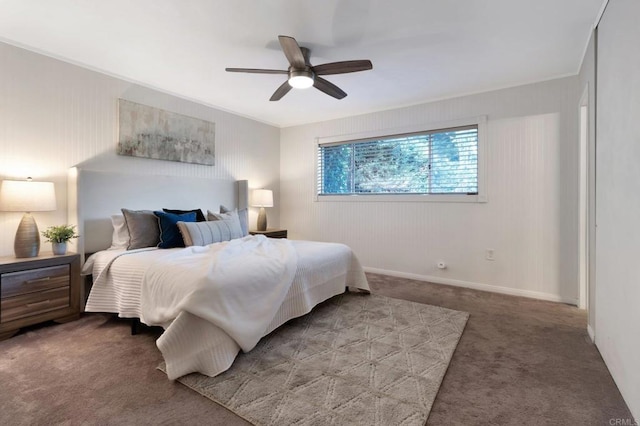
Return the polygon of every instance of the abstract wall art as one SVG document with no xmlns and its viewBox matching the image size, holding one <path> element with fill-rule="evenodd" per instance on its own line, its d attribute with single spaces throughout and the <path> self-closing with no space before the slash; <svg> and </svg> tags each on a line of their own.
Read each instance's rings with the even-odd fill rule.
<svg viewBox="0 0 640 426">
<path fill-rule="evenodd" d="M 119 98 L 118 102 L 119 120 L 119 136 L 117 150 L 117 154 L 127 156 L 200 164 L 213 166 L 215 161 L 215 123 L 124 100 Z"/>
</svg>

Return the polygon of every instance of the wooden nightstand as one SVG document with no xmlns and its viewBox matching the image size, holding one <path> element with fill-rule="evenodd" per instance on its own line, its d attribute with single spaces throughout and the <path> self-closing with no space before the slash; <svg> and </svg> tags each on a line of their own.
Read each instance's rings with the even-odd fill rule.
<svg viewBox="0 0 640 426">
<path fill-rule="evenodd" d="M 249 234 L 254 235 L 265 235 L 266 237 L 273 238 L 287 238 L 287 230 L 285 229 L 268 229 L 265 231 L 259 231 L 255 230 L 253 231 L 249 231 Z"/>
<path fill-rule="evenodd" d="M 49 253 L 45 253 L 37 257 L 30 258 L 0 257 L 0 340 L 10 337 L 22 327 L 46 321 L 66 322 L 79 318 L 80 312 L 80 255 L 71 253 L 55 256 Z"/>
</svg>

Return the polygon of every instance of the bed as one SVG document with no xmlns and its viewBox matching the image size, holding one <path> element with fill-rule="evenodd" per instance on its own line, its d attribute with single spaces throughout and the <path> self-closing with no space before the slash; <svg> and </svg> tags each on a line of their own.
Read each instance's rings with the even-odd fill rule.
<svg viewBox="0 0 640 426">
<path fill-rule="evenodd" d="M 332 243 L 269 239 L 262 236 L 245 235 L 212 244 L 196 244 L 183 248 L 164 249 L 145 247 L 130 249 L 112 247 L 115 236 L 111 218 L 123 207 L 152 209 L 200 206 L 209 210 L 223 204 L 241 211 L 248 207 L 247 181 L 222 181 L 188 178 L 128 175 L 74 169 L 70 175 L 70 211 L 81 235 L 77 250 L 81 253 L 93 253 L 83 267 L 83 273 L 92 275 L 93 283 L 85 308 L 85 312 L 110 312 L 124 318 L 138 318 L 145 324 L 162 326 L 165 330 L 156 343 L 165 360 L 168 378 L 174 379 L 195 371 L 213 377 L 229 368 L 240 350 L 249 351 L 258 340 L 289 320 L 310 312 L 315 305 L 347 290 L 369 291 L 368 283 L 358 259 L 346 245 Z M 214 223 L 202 223 L 191 227 L 211 227 Z M 190 233 L 181 228 L 184 236 Z"/>
</svg>

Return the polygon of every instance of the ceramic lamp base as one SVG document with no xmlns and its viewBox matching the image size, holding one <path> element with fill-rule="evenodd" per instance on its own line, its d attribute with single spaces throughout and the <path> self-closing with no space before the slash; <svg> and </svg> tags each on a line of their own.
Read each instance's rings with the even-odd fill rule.
<svg viewBox="0 0 640 426">
<path fill-rule="evenodd" d="M 264 207 L 260 207 L 257 222 L 257 230 L 260 231 L 266 231 L 267 227 L 267 219 L 266 212 Z"/>
<path fill-rule="evenodd" d="M 26 258 L 38 256 L 40 247 L 40 237 L 36 222 L 30 213 L 25 213 L 21 221 L 17 230 L 14 242 L 14 250 L 16 258 Z"/>
</svg>

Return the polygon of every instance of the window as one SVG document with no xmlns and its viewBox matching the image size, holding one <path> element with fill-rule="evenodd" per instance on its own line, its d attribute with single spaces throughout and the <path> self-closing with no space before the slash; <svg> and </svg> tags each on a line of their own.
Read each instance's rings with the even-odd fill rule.
<svg viewBox="0 0 640 426">
<path fill-rule="evenodd" d="M 373 195 L 404 194 L 409 195 L 448 194 L 469 195 L 478 193 L 478 125 L 465 126 L 422 132 L 409 133 L 379 138 L 319 144 L 317 155 L 317 193 L 318 197 L 330 195 Z"/>
</svg>

